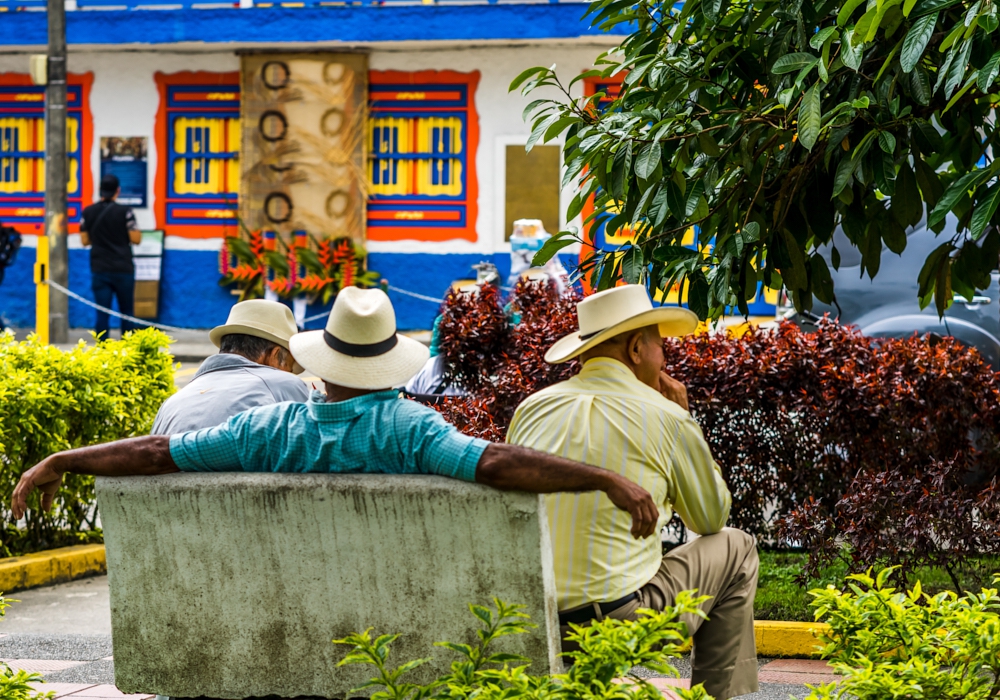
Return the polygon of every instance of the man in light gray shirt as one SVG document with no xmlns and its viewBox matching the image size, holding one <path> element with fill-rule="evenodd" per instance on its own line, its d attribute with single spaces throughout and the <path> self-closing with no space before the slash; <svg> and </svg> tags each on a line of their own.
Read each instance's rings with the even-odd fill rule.
<svg viewBox="0 0 1000 700">
<path fill-rule="evenodd" d="M 210 331 L 210 339 L 221 351 L 204 361 L 190 383 L 164 402 L 156 416 L 151 435 L 168 435 L 215 426 L 250 408 L 286 401 L 305 402 L 311 388 L 294 374 L 302 372 L 288 350 L 288 340 L 298 331 L 291 312 L 284 304 L 263 300 L 250 300 L 233 305 L 226 324 Z"/>
</svg>

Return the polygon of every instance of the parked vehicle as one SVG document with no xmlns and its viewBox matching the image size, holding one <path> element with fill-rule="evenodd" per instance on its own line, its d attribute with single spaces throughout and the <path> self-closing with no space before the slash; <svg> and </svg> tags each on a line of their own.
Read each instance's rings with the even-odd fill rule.
<svg viewBox="0 0 1000 700">
<path fill-rule="evenodd" d="M 840 270 L 834 270 L 830 258 L 832 245 L 825 246 L 820 251 L 830 265 L 838 307 L 817 302 L 810 313 L 797 314 L 783 295 L 778 312 L 807 329 L 813 326 L 825 313 L 843 323 L 857 326 L 866 336 L 902 338 L 930 333 L 953 337 L 968 346 L 975 347 L 996 370 L 1000 370 L 1000 274 L 993 272 L 990 288 L 969 300 L 956 294 L 943 318 L 939 318 L 934 303 L 921 311 L 918 299 L 918 275 L 928 255 L 949 236 L 954 233 L 958 221 L 950 215 L 943 232 L 937 235 L 922 222 L 908 232 L 907 246 L 899 257 L 884 248 L 880 271 L 874 280 L 862 275 L 860 253 L 850 242 L 839 227 L 832 240 L 841 256 Z"/>
</svg>

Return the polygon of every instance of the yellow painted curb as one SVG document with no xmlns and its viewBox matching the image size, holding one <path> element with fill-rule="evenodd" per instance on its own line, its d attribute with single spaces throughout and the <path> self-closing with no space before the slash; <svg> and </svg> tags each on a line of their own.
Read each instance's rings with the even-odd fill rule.
<svg viewBox="0 0 1000 700">
<path fill-rule="evenodd" d="M 89 575 L 106 573 L 105 545 L 101 544 L 65 547 L 21 556 L 0 559 L 0 591 L 5 593 L 40 586 L 69 581 Z"/>
<path fill-rule="evenodd" d="M 828 625 L 821 623 L 778 621 L 755 621 L 754 626 L 757 654 L 763 657 L 808 657 L 816 655 L 818 647 L 822 645 L 816 634 L 828 629 Z"/>
</svg>

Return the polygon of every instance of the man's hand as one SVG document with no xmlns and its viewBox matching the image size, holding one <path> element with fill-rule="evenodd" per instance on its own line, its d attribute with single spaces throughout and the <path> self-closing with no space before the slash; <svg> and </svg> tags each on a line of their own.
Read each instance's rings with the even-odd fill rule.
<svg viewBox="0 0 1000 700">
<path fill-rule="evenodd" d="M 13 493 L 12 502 L 12 512 L 17 521 L 23 517 L 27 509 L 27 498 L 36 488 L 42 492 L 41 505 L 44 512 L 51 509 L 54 497 L 62 483 L 62 473 L 53 466 L 53 459 L 49 457 L 23 473 Z"/>
<path fill-rule="evenodd" d="M 659 377 L 659 391 L 664 397 L 680 406 L 685 410 L 689 410 L 687 391 L 685 385 L 673 378 L 665 372 L 661 371 Z"/>
<path fill-rule="evenodd" d="M 659 517 L 659 510 L 649 493 L 644 489 L 633 482 L 618 475 L 613 475 L 616 481 L 606 490 L 606 494 L 615 506 L 630 513 L 632 517 L 631 535 L 636 539 L 643 539 L 651 535 L 656 534 Z"/>
</svg>

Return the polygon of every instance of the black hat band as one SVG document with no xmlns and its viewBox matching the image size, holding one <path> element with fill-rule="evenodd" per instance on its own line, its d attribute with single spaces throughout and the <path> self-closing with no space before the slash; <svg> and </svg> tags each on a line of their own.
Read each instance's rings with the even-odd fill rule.
<svg viewBox="0 0 1000 700">
<path fill-rule="evenodd" d="M 343 341 L 324 329 L 323 338 L 328 346 L 339 353 L 352 357 L 363 358 L 380 356 L 392 350 L 398 343 L 398 337 L 395 332 L 388 339 L 372 344 L 356 344 Z"/>
</svg>

